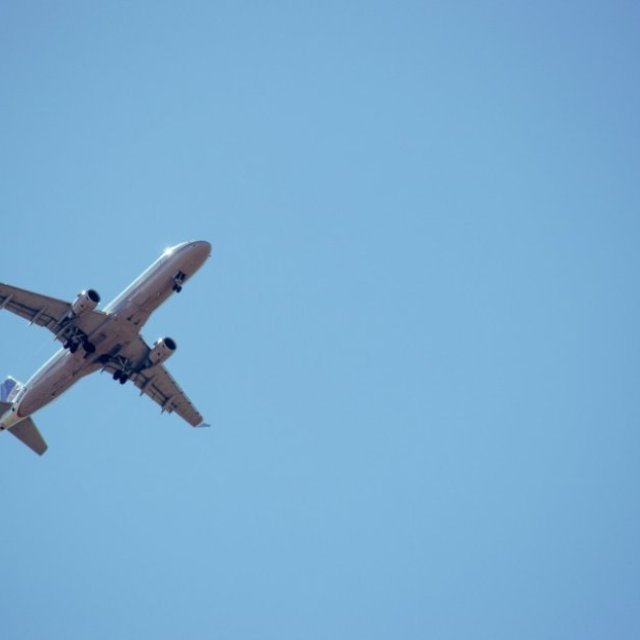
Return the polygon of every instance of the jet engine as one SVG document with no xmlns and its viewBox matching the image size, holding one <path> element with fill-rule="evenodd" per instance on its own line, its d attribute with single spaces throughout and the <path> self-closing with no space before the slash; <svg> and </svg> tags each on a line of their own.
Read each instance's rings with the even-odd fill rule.
<svg viewBox="0 0 640 640">
<path fill-rule="evenodd" d="M 166 360 L 175 352 L 177 345 L 175 341 L 172 338 L 166 337 L 157 340 L 152 346 L 148 355 L 148 359 L 152 366 L 162 363 Z"/>
<path fill-rule="evenodd" d="M 94 310 L 100 301 L 100 296 L 94 289 L 89 289 L 79 293 L 76 299 L 71 306 L 71 310 L 74 316 L 79 316 L 88 311 Z"/>
</svg>

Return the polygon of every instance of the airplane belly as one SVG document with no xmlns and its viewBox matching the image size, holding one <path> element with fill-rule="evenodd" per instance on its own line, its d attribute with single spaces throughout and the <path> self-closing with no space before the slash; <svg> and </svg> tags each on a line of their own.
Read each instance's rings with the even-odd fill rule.
<svg viewBox="0 0 640 640">
<path fill-rule="evenodd" d="M 167 299 L 172 294 L 172 277 L 169 270 L 161 270 L 134 294 L 129 303 L 129 307 L 134 311 L 127 319 L 137 326 L 142 326 L 147 320 L 151 313 Z"/>
<path fill-rule="evenodd" d="M 20 417 L 26 417 L 31 415 L 53 400 L 58 395 L 53 392 L 53 387 L 46 387 L 43 385 L 39 385 L 35 388 L 29 389 L 19 406 L 18 413 Z"/>
<path fill-rule="evenodd" d="M 67 352 L 61 352 L 50 362 L 49 366 L 40 371 L 29 381 L 25 385 L 26 390 L 23 397 L 19 403 L 18 413 L 21 418 L 31 415 L 61 395 L 78 380 L 99 367 L 79 365 L 78 359 Z"/>
</svg>

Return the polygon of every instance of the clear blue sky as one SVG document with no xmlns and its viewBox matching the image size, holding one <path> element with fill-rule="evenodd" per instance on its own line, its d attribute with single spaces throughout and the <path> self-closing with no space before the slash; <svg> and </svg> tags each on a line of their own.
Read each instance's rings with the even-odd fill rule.
<svg viewBox="0 0 640 640">
<path fill-rule="evenodd" d="M 82 288 L 95 287 L 107 302 L 172 243 L 207 238 L 215 254 L 181 295 L 163 305 L 143 331 L 148 340 L 168 334 L 179 347 L 168 365 L 214 428 L 196 431 L 102 375 L 84 380 L 36 417 L 50 448 L 41 460 L 10 436 L 1 436 L 0 637 L 10 640 L 206 639 L 638 639 L 640 632 L 640 307 L 638 285 L 640 266 L 640 8 L 628 2 L 6 2 L 0 4 L 0 280 L 69 300 Z M 0 372 L 25 380 L 56 349 L 49 334 L 6 312 L 0 315 Z"/>
</svg>

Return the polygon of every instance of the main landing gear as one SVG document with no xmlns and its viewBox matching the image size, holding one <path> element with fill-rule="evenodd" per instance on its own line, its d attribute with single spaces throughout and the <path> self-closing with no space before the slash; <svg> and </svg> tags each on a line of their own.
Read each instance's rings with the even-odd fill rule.
<svg viewBox="0 0 640 640">
<path fill-rule="evenodd" d="M 81 345 L 84 351 L 85 351 L 87 356 L 95 353 L 96 349 L 95 345 L 88 340 L 85 339 L 80 342 L 73 340 L 68 340 L 64 342 L 63 347 L 69 350 L 72 354 L 76 352 Z"/>
<path fill-rule="evenodd" d="M 119 381 L 121 385 L 123 385 L 128 381 L 129 377 L 126 373 L 120 370 L 116 370 L 113 374 L 113 378 L 115 381 Z"/>
<path fill-rule="evenodd" d="M 119 367 L 113 371 L 113 379 L 123 385 L 130 379 L 131 375 L 134 371 L 134 368 L 129 360 L 121 356 L 114 356 L 112 357 L 107 357 L 111 364 L 117 367 Z"/>
</svg>

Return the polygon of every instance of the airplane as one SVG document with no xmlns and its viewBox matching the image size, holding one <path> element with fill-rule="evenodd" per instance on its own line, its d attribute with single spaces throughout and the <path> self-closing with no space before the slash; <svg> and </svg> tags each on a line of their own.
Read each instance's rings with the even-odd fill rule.
<svg viewBox="0 0 640 640">
<path fill-rule="evenodd" d="M 101 311 L 96 308 L 101 298 L 94 289 L 83 289 L 71 303 L 0 283 L 0 309 L 7 309 L 34 324 L 48 328 L 63 345 L 24 385 L 9 376 L 0 386 L 0 431 L 7 430 L 40 456 L 47 450 L 47 445 L 30 416 L 57 398 L 83 377 L 99 370 L 106 371 L 123 386 L 130 379 L 140 391 L 161 406 L 163 412 L 175 412 L 193 427 L 207 426 L 200 414 L 166 369 L 163 364 L 176 350 L 176 342 L 170 337 L 161 338 L 149 346 L 141 336 L 140 331 L 154 310 L 174 293 L 179 293 L 188 279 L 201 267 L 211 254 L 211 244 L 206 241 L 188 241 L 166 249 L 158 259 Z"/>
</svg>

